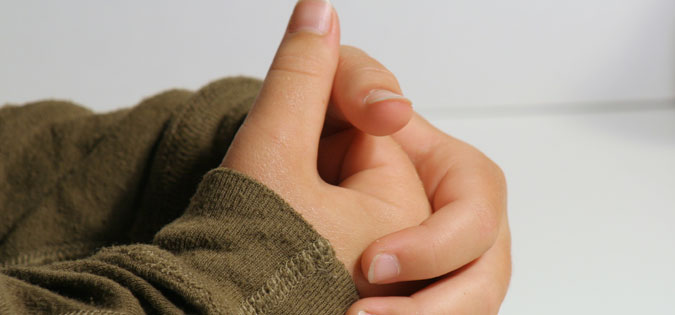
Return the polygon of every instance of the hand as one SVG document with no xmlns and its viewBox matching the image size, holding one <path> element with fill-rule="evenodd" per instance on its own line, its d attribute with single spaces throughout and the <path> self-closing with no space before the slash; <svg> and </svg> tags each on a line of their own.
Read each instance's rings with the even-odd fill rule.
<svg viewBox="0 0 675 315">
<path fill-rule="evenodd" d="M 408 297 L 373 297 L 360 300 L 351 307 L 347 314 L 356 315 L 360 311 L 378 315 L 387 314 L 497 314 L 507 290 L 511 274 L 510 235 L 506 212 L 506 186 L 504 176 L 500 168 L 477 149 L 438 130 L 416 113 L 404 128 L 392 136 L 405 151 L 415 166 L 433 210 L 433 215 L 420 224 L 385 236 L 375 241 L 364 251 L 361 262 L 363 274 L 369 275 L 370 283 L 390 283 L 426 279 L 437 279 L 434 283 Z M 384 77 L 388 71 L 377 62 L 360 62 L 362 67 Z M 373 259 L 380 257 L 395 257 L 398 262 L 392 267 L 378 269 Z M 362 52 L 351 50 L 350 59 L 372 60 Z M 336 76 L 336 87 L 340 83 Z"/>
<path fill-rule="evenodd" d="M 424 183 L 428 198 L 418 204 L 410 203 L 413 208 L 430 201 L 434 203 L 435 215 L 427 223 L 392 234 L 371 245 L 364 254 L 362 262 L 363 272 L 352 269 L 355 255 L 348 246 L 364 246 L 348 237 L 341 238 L 339 229 L 350 224 L 338 224 L 337 230 L 324 223 L 343 219 L 324 220 L 323 215 L 331 213 L 326 208 L 303 208 L 302 202 L 290 202 L 318 231 L 332 242 L 339 257 L 351 269 L 362 295 L 383 294 L 363 285 L 363 274 L 368 274 L 370 263 L 380 248 L 377 244 L 393 244 L 391 252 L 398 257 L 400 274 L 391 281 L 440 276 L 437 283 L 421 290 L 409 298 L 397 297 L 367 298 L 356 303 L 350 310 L 349 314 L 364 310 L 377 314 L 440 313 L 495 313 L 504 296 L 510 275 L 510 241 L 505 212 L 503 177 L 497 167 L 475 149 L 438 131 L 418 116 L 395 137 L 413 161 Z M 327 59 L 329 66 L 334 58 L 315 58 L 319 55 L 296 53 L 282 54 L 283 43 L 265 84 L 270 85 L 272 73 L 277 73 L 277 87 L 286 92 L 262 92 L 246 124 L 237 136 L 238 147 L 254 147 L 257 125 L 267 129 L 272 146 L 258 140 L 262 147 L 242 155 L 238 162 L 243 168 L 236 168 L 236 162 L 228 165 L 261 180 L 288 200 L 293 198 L 293 184 L 289 181 L 284 183 L 284 175 L 293 175 L 294 171 L 281 159 L 276 159 L 273 155 L 292 157 L 304 150 L 285 146 L 293 140 L 289 135 L 302 135 L 302 131 L 271 129 L 269 125 L 302 124 L 303 118 L 312 123 L 311 115 L 293 103 L 306 104 L 306 98 L 316 102 L 322 111 L 329 93 L 314 93 L 316 85 L 280 83 L 286 79 L 291 83 L 296 76 L 300 82 L 321 76 L 324 83 L 333 69 L 321 66 Z M 401 93 L 393 75 L 370 58 L 352 49 L 351 57 L 341 52 L 340 65 L 336 74 L 332 100 L 335 106 L 327 118 L 322 142 L 321 149 L 307 148 L 311 157 L 319 155 L 319 174 L 329 182 L 340 180 L 335 171 L 337 163 L 322 167 L 322 156 L 343 156 L 339 154 L 326 154 L 328 148 L 337 146 L 341 141 L 333 141 L 332 145 L 325 140 L 339 133 L 346 124 L 339 121 L 347 120 L 360 129 L 376 134 L 386 134 L 399 128 L 409 115 L 403 101 L 385 101 L 379 104 L 364 106 L 358 93 L 368 93 L 367 85 L 377 85 Z M 336 153 L 346 152 L 344 142 L 357 149 L 352 160 L 370 156 L 364 153 L 370 145 L 351 145 L 354 140 L 345 136 Z M 267 158 L 258 160 L 276 164 L 265 167 L 247 164 L 246 157 Z M 286 104 L 279 104 L 276 113 L 271 105 L 263 105 L 263 98 L 275 103 L 275 97 L 263 97 L 268 94 L 275 95 Z M 419 270 L 410 269 L 415 252 L 420 254 Z M 378 233 L 361 233 L 358 220 L 353 236 L 364 235 L 369 238 Z M 252 124 L 249 120 L 263 120 L 279 116 L 266 124 Z M 271 115 L 253 115 L 257 108 L 262 108 Z M 279 76 L 278 72 L 301 73 L 306 75 Z M 375 175 L 371 170 L 363 169 L 356 178 L 368 174 Z M 334 38 L 324 49 L 331 50 L 338 41 Z M 490 235 L 498 234 L 494 245 L 490 246 Z M 469 237 L 475 227 L 483 227 L 477 230 L 478 237 Z M 234 148 L 234 143 L 228 155 L 230 162 L 239 160 L 230 156 Z M 430 139 L 420 145 L 414 145 L 418 139 Z M 477 212 L 465 206 L 475 202 Z M 336 21 L 327 37 L 337 31 Z M 340 163 L 345 164 L 349 159 L 345 155 Z M 361 82 L 355 87 L 349 87 L 351 82 Z M 393 226 L 389 225 L 378 232 L 382 233 Z M 480 257 L 467 265 L 472 256 Z M 425 246 L 430 242 L 435 245 L 432 249 Z M 452 257 L 443 254 L 449 249 Z M 312 190 L 296 189 L 300 193 Z M 288 118 L 282 114 L 289 109 Z M 248 124 L 249 132 L 242 132 Z M 484 223 L 478 215 L 485 215 Z M 340 199 L 340 204 L 351 204 Z M 447 222 L 447 231 L 441 228 Z M 286 164 L 282 169 L 274 166 Z M 385 186 L 379 193 L 386 193 Z M 291 193 L 283 193 L 284 187 Z M 413 236 L 407 241 L 405 235 Z"/>
<path fill-rule="evenodd" d="M 348 313 L 356 315 L 362 309 L 378 315 L 386 314 L 496 314 L 507 291 L 511 273 L 510 234 L 506 211 L 506 186 L 503 173 L 497 165 L 475 148 L 443 133 L 416 114 L 406 126 L 408 113 L 394 104 L 383 104 L 371 109 L 362 103 L 362 96 L 372 89 L 387 90 L 402 94 L 394 75 L 378 62 L 357 48 L 342 46 L 333 89 L 331 113 L 337 113 L 336 118 L 328 117 L 331 126 L 341 125 L 344 129 L 353 125 L 373 135 L 389 134 L 403 128 L 392 136 L 409 156 L 422 180 L 429 202 L 433 204 L 434 215 L 418 226 L 394 233 L 377 240 L 362 254 L 362 274 L 374 276 L 373 259 L 379 253 L 395 254 L 399 261 L 399 274 L 387 280 L 370 279 L 374 283 L 383 283 L 438 278 L 433 284 L 408 297 L 391 297 L 367 298 L 355 303 Z M 388 291 L 392 295 L 405 295 L 404 291 Z M 379 293 L 371 289 L 369 293 Z"/>
<path fill-rule="evenodd" d="M 330 241 L 338 257 L 350 271 L 361 295 L 387 294 L 392 291 L 407 292 L 418 288 L 413 284 L 378 287 L 368 283 L 361 271 L 359 260 L 362 253 L 373 240 L 396 231 L 417 225 L 430 216 L 430 206 L 414 166 L 404 151 L 389 137 L 375 137 L 351 128 L 341 130 L 337 119 L 331 118 L 324 127 L 324 120 L 332 89 L 343 95 L 335 100 L 336 104 L 351 104 L 350 100 L 363 100 L 369 89 L 379 85 L 361 79 L 360 71 L 352 72 L 346 67 L 354 59 L 344 64 L 340 76 L 353 78 L 351 85 L 333 85 L 339 58 L 339 28 L 336 14 L 326 1 L 305 0 L 298 3 L 281 44 L 254 105 L 231 145 L 221 165 L 234 169 L 253 177 L 275 191 L 308 221 L 319 233 Z M 371 126 L 373 132 L 388 132 L 406 123 L 411 111 L 408 101 L 399 97 L 374 103 L 373 108 L 392 108 L 394 114 L 381 118 L 376 126 Z M 336 111 L 336 116 L 355 117 L 371 111 L 354 107 L 352 112 L 347 108 Z"/>
</svg>

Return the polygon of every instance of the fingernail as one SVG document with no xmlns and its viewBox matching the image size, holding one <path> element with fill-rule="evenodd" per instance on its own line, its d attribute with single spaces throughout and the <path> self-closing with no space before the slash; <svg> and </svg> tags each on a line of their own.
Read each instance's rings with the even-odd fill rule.
<svg viewBox="0 0 675 315">
<path fill-rule="evenodd" d="M 395 93 L 391 91 L 379 89 L 375 89 L 370 91 L 368 95 L 364 99 L 364 103 L 368 105 L 376 103 L 382 101 L 392 99 L 400 99 L 409 102 L 411 101 L 402 95 Z"/>
<path fill-rule="evenodd" d="M 326 34 L 329 30 L 331 25 L 332 11 L 332 6 L 328 0 L 300 0 L 296 5 L 289 23 L 288 32 L 293 33 L 302 31 L 306 31 L 322 35 Z"/>
<path fill-rule="evenodd" d="M 357 315 L 374 315 L 374 314 L 366 312 L 367 311 L 359 311 Z"/>
<path fill-rule="evenodd" d="M 368 280 L 371 284 L 383 282 L 394 278 L 399 275 L 400 269 L 398 261 L 396 256 L 388 254 L 377 254 L 371 263 L 368 274 Z"/>
</svg>

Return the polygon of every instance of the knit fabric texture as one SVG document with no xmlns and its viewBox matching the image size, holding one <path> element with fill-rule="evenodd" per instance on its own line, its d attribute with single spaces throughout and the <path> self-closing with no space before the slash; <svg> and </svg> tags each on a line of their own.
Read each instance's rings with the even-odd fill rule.
<svg viewBox="0 0 675 315">
<path fill-rule="evenodd" d="M 258 80 L 239 77 L 217 80 L 196 92 L 171 90 L 146 99 L 137 106 L 108 113 L 96 113 L 70 102 L 50 100 L 23 105 L 6 105 L 0 108 L 0 314 L 343 314 L 358 297 L 354 283 L 327 240 L 323 238 L 277 194 L 258 182 L 238 172 L 218 166 L 261 86 Z"/>
</svg>

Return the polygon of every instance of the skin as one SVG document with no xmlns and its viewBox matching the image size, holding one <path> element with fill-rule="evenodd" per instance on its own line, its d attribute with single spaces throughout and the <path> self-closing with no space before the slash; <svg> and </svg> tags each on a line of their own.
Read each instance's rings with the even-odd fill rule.
<svg viewBox="0 0 675 315">
<path fill-rule="evenodd" d="M 339 45 L 339 26 L 336 13 L 331 9 L 330 27 L 326 35 L 303 31 L 286 33 L 268 73 L 261 91 L 251 111 L 231 145 L 222 165 L 252 176 L 278 193 L 333 245 L 337 256 L 350 271 L 362 298 L 349 309 L 347 314 L 356 315 L 360 311 L 377 314 L 496 314 L 507 291 L 511 271 L 510 235 L 506 211 L 506 186 L 503 173 L 497 165 L 475 148 L 438 130 L 413 111 L 407 99 L 387 100 L 373 104 L 364 104 L 364 98 L 372 89 L 383 89 L 402 94 L 397 79 L 384 66 L 357 48 Z M 400 265 L 400 274 L 380 284 L 368 283 L 367 276 L 373 258 L 380 253 L 396 255 Z M 304 7 L 315 0 L 300 1 L 293 16 Z"/>
</svg>

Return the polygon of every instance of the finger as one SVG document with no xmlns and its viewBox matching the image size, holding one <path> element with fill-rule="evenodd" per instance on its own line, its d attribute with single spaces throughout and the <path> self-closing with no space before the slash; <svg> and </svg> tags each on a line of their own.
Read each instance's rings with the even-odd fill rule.
<svg viewBox="0 0 675 315">
<path fill-rule="evenodd" d="M 505 185 L 503 173 L 496 164 L 474 147 L 441 131 L 418 114 L 414 113 L 409 123 L 396 133 L 392 134 L 392 138 L 397 142 L 410 158 L 416 168 L 431 202 L 440 203 L 433 198 L 456 190 L 439 190 L 438 188 L 446 178 L 448 169 L 452 168 L 459 169 L 470 167 L 484 167 L 495 179 L 496 184 Z M 456 194 L 450 197 L 459 199 Z"/>
<path fill-rule="evenodd" d="M 333 86 L 331 116 L 339 120 L 343 119 L 359 129 L 369 134 L 379 136 L 388 135 L 400 129 L 407 124 L 412 115 L 411 101 L 403 96 L 397 79 L 387 68 L 358 48 L 343 45 L 340 49 L 339 62 Z"/>
<path fill-rule="evenodd" d="M 316 170 L 316 153 L 338 59 L 339 35 L 339 28 L 336 14 L 329 2 L 320 0 L 302 0 L 297 3 L 286 32 L 268 72 L 263 85 L 254 105 L 238 133 L 226 158 L 232 160 L 231 152 L 243 156 L 237 159 L 248 162 L 251 158 L 273 161 L 278 165 L 296 170 Z"/>
<path fill-rule="evenodd" d="M 411 222 L 420 223 L 430 215 L 431 210 L 424 196 L 424 192 L 418 180 L 409 180 L 418 178 L 413 165 L 398 145 L 389 137 L 377 137 L 357 131 L 353 138 L 341 164 L 338 180 L 339 186 L 361 192 L 374 197 L 379 201 L 383 201 L 387 204 L 408 210 L 403 213 L 399 211 L 392 211 L 386 215 L 410 215 L 415 216 L 415 220 L 389 217 L 384 219 L 393 222 Z"/>
<path fill-rule="evenodd" d="M 471 146 L 447 135 L 427 121 L 417 113 L 413 113 L 413 116 L 408 124 L 403 128 L 391 136 L 397 142 L 410 158 L 416 167 L 431 203 L 433 200 L 433 195 L 436 191 L 438 185 L 446 174 L 446 170 L 450 166 L 447 159 L 449 154 L 459 151 L 464 152 L 468 150 L 473 150 Z M 424 139 L 424 141 L 419 141 L 419 139 Z"/>
<path fill-rule="evenodd" d="M 445 134 L 430 123 L 417 113 L 413 112 L 410 122 L 403 128 L 391 136 L 406 152 L 414 162 L 429 153 L 433 148 L 437 147 L 438 143 L 446 138 Z M 419 141 L 419 139 L 425 139 L 425 141 Z"/>
<path fill-rule="evenodd" d="M 436 183 L 425 183 L 425 187 L 435 213 L 420 225 L 387 235 L 370 245 L 363 254 L 362 269 L 367 272 L 370 283 L 385 283 L 432 278 L 443 275 L 460 267 L 477 258 L 494 244 L 506 208 L 505 185 L 502 174 L 494 164 L 478 151 L 466 146 L 455 146 L 455 151 L 443 149 L 453 148 L 453 144 L 443 143 L 424 159 L 417 161 L 417 170 L 421 177 L 433 170 L 441 174 Z M 430 185 L 433 189 L 429 192 Z"/>
<path fill-rule="evenodd" d="M 447 277 L 411 296 L 421 308 L 419 313 L 426 314 L 480 314 L 491 315 L 498 314 L 500 306 L 506 294 L 508 288 L 511 272 L 510 241 L 510 233 L 507 225 L 505 221 L 497 243 L 480 258 Z"/>
<path fill-rule="evenodd" d="M 506 220 L 495 245 L 477 260 L 457 271 L 452 273 L 409 297 L 379 297 L 362 299 L 353 304 L 348 311 L 347 315 L 357 315 L 370 314 L 374 315 L 389 314 L 497 314 L 507 291 L 511 273 L 510 234 Z"/>
<path fill-rule="evenodd" d="M 420 225 L 411 227 L 385 236 L 373 243 L 364 251 L 362 261 L 362 270 L 368 277 L 368 282 L 380 284 L 421 279 L 428 279 L 442 275 L 459 268 L 480 256 L 493 244 L 494 238 L 490 236 L 492 227 L 481 221 L 481 217 L 463 209 L 470 208 L 471 204 L 463 203 L 458 203 L 450 205 L 435 213 Z"/>
<path fill-rule="evenodd" d="M 393 296 L 391 297 L 374 297 L 362 299 L 352 304 L 346 313 L 346 315 L 400 315 L 423 314 L 419 312 L 420 307 L 416 303 L 418 302 L 410 297 Z"/>
</svg>

